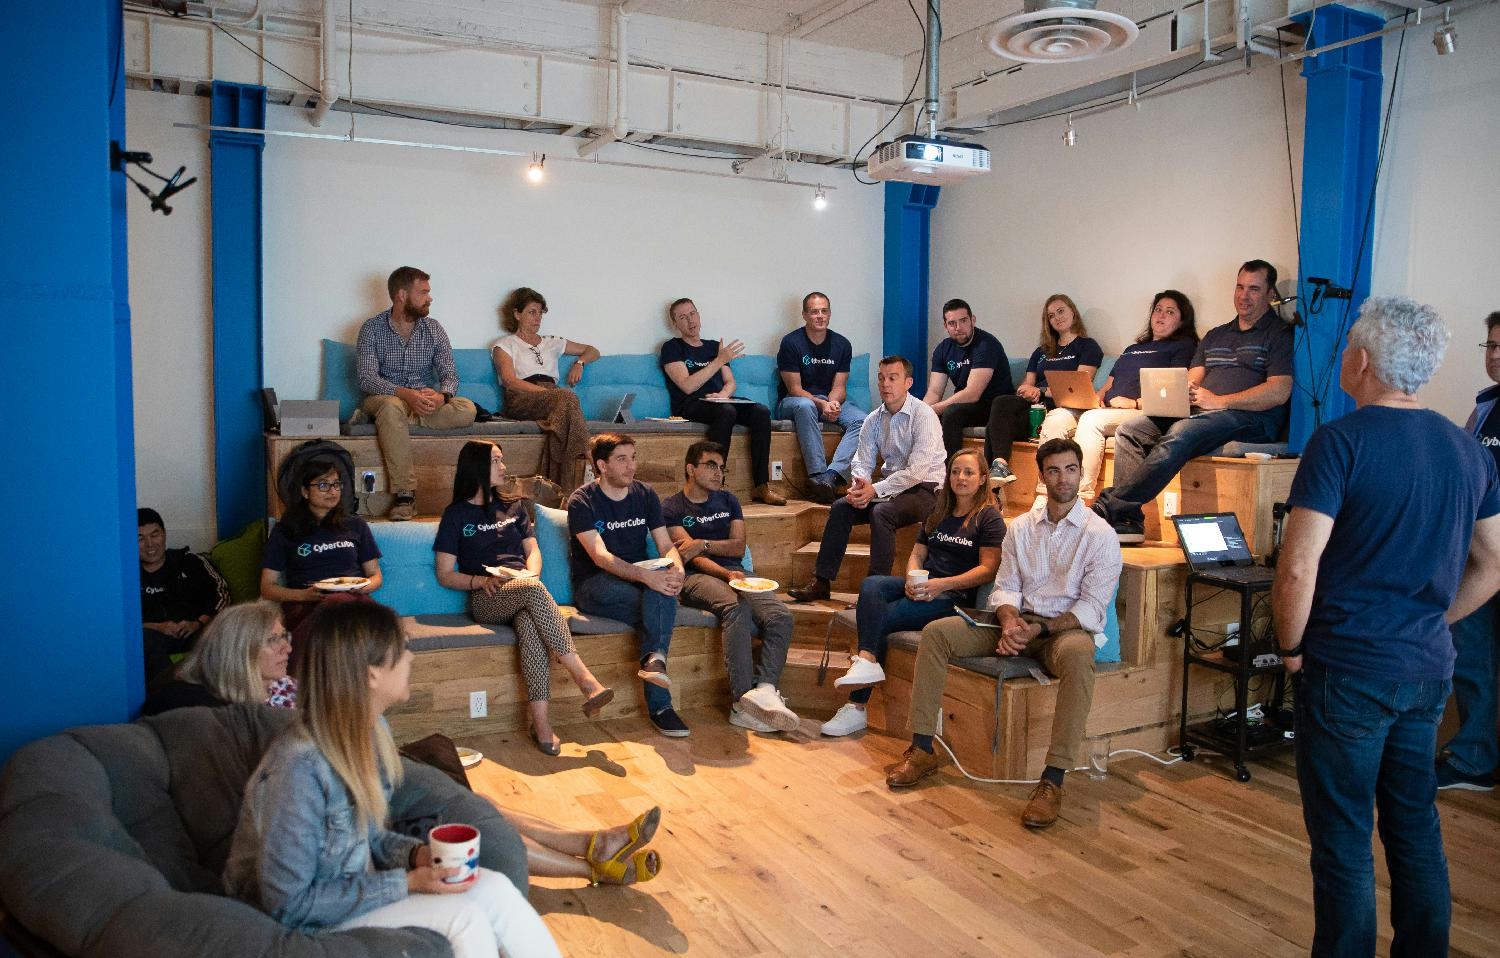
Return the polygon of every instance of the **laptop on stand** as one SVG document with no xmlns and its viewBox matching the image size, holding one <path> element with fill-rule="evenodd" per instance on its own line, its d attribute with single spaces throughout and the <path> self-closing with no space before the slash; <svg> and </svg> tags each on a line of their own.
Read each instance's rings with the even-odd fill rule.
<svg viewBox="0 0 1500 958">
<path fill-rule="evenodd" d="M 1245 537 L 1235 513 L 1221 514 L 1181 514 L 1171 517 L 1185 558 L 1193 572 L 1209 574 L 1217 578 L 1240 583 L 1255 584 L 1270 583 L 1274 578 L 1274 570 L 1256 564 L 1248 548 Z"/>
</svg>

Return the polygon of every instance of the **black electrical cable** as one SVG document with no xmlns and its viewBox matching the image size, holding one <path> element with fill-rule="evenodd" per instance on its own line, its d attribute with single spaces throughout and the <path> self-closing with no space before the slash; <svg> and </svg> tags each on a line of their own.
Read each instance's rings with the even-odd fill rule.
<svg viewBox="0 0 1500 958">
<path fill-rule="evenodd" d="M 917 20 L 923 36 L 923 42 L 917 70 L 912 83 L 902 103 L 897 106 L 888 120 L 856 151 L 850 164 L 850 170 L 855 180 L 862 185 L 877 186 L 879 182 L 861 179 L 858 169 L 861 153 L 881 136 L 899 116 L 900 110 L 916 101 L 913 98 L 916 87 L 922 78 L 927 47 L 925 23 L 917 12 L 913 0 L 907 0 L 909 8 Z"/>
<path fill-rule="evenodd" d="M 1297 285 L 1297 301 L 1302 303 L 1304 289 L 1301 276 L 1303 257 L 1300 229 L 1300 216 L 1290 137 L 1290 124 L 1285 79 L 1286 63 L 1278 64 L 1287 160 L 1287 167 L 1297 255 L 1298 276 Z M 1294 376 L 1293 381 L 1294 388 L 1301 391 L 1309 400 L 1313 410 L 1315 429 L 1322 424 L 1322 404 L 1315 392 Z M 1306 355 L 1307 369 L 1311 374 L 1316 361 L 1312 351 L 1311 339 L 1304 328 L 1300 336 Z M 1277 26 L 1278 45 L 1282 44 L 1282 28 Z M 1294 328 L 1293 334 L 1296 338 L 1298 334 Z"/>
</svg>

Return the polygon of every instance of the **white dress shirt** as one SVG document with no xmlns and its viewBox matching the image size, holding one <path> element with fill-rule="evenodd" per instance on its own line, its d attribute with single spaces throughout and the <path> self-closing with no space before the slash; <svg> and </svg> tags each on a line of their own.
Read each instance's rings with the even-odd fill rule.
<svg viewBox="0 0 1500 958">
<path fill-rule="evenodd" d="M 1071 510 L 1057 523 L 1050 522 L 1045 499 L 1010 523 L 1002 547 L 1001 562 L 988 605 L 993 611 L 1006 604 L 1048 619 L 1071 611 L 1087 633 L 1103 632 L 1109 603 L 1114 600 L 1122 567 L 1122 555 L 1116 532 L 1111 525 L 1076 499 Z"/>
<path fill-rule="evenodd" d="M 851 466 L 851 475 L 869 480 L 873 477 L 877 454 L 882 462 L 882 479 L 874 484 L 877 496 L 892 496 L 923 483 L 940 487 L 945 477 L 946 453 L 943 445 L 941 422 L 930 406 L 909 393 L 898 412 L 892 413 L 882 403 L 865 418 Z"/>
</svg>

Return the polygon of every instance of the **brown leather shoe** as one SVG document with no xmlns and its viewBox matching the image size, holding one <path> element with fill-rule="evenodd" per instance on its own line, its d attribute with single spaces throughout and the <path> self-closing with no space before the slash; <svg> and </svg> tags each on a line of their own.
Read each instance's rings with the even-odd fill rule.
<svg viewBox="0 0 1500 958">
<path fill-rule="evenodd" d="M 1044 779 L 1034 789 L 1022 816 L 1022 824 L 1030 828 L 1047 828 L 1055 823 L 1059 815 L 1064 792 L 1062 788 Z"/>
<path fill-rule="evenodd" d="M 829 599 L 831 595 L 830 581 L 815 576 L 812 581 L 802 588 L 796 588 L 788 590 L 788 594 L 795 602 L 809 602 Z"/>
<path fill-rule="evenodd" d="M 943 760 L 935 753 L 929 753 L 913 745 L 907 748 L 903 761 L 887 774 L 886 783 L 891 789 L 914 786 L 929 775 L 937 771 L 943 764 Z"/>
<path fill-rule="evenodd" d="M 753 488 L 751 496 L 753 501 L 772 506 L 783 506 L 787 504 L 787 499 L 772 490 L 768 483 Z"/>
</svg>

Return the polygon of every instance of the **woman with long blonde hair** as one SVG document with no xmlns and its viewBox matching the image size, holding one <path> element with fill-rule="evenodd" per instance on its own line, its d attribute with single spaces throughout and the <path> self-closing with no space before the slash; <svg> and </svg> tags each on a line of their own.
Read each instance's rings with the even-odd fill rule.
<svg viewBox="0 0 1500 958">
<path fill-rule="evenodd" d="M 367 927 L 424 927 L 448 937 L 457 958 L 502 956 L 561 956 L 547 928 L 519 890 L 505 876 L 481 868 L 463 883 L 448 883 L 460 870 L 435 867 L 426 843 L 387 829 L 389 798 L 402 779 L 401 761 L 382 713 L 408 698 L 411 655 L 394 611 L 372 602 L 328 605 L 316 611 L 308 623 L 310 641 L 299 661 L 300 719 L 271 745 L 248 783 L 224 878 L 226 889 L 291 928 L 309 932 Z"/>
<path fill-rule="evenodd" d="M 260 600 L 233 606 L 218 614 L 174 671 L 150 686 L 141 715 L 153 715 L 176 708 L 192 706 L 219 706 L 237 703 L 271 702 L 274 691 L 283 690 L 275 705 L 291 698 L 296 686 L 287 680 L 287 667 L 292 640 L 283 627 L 280 608 L 275 602 Z"/>
</svg>

